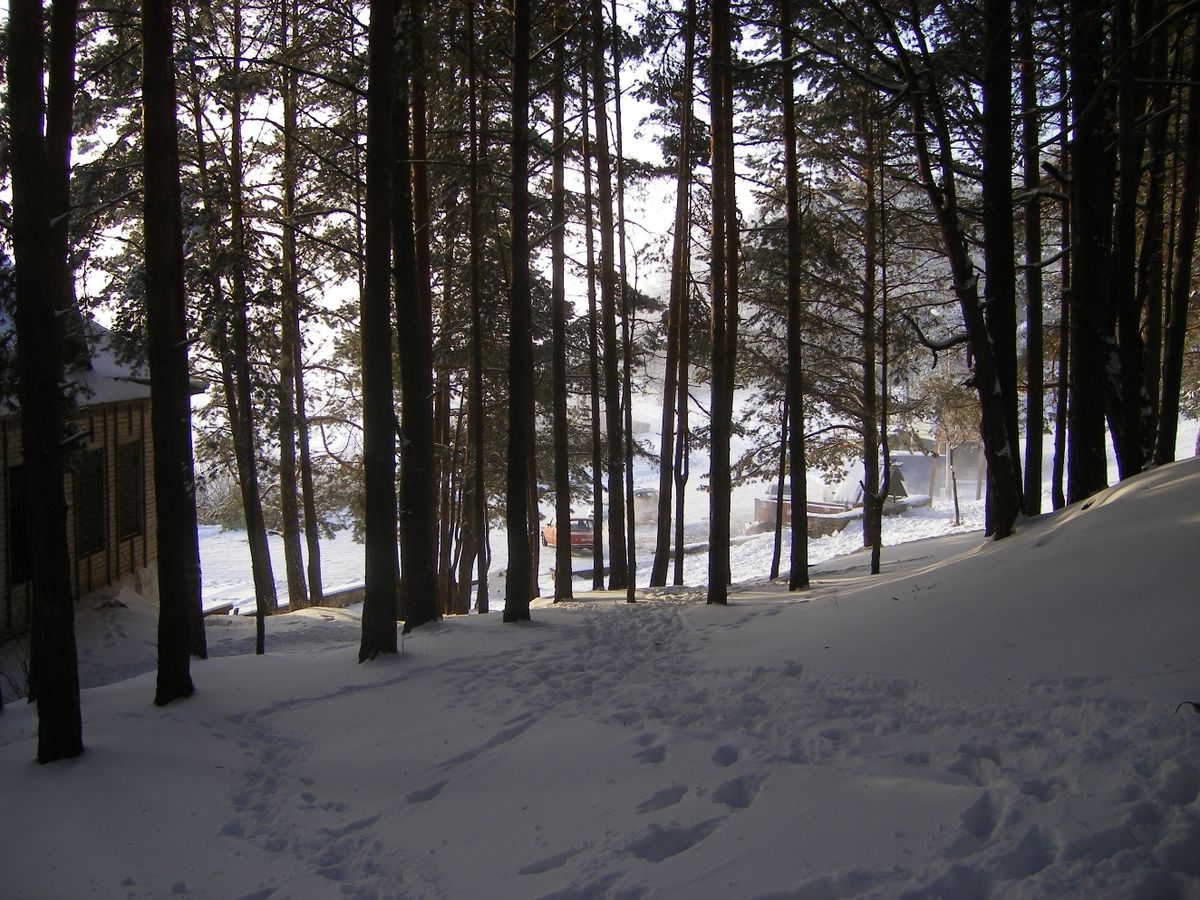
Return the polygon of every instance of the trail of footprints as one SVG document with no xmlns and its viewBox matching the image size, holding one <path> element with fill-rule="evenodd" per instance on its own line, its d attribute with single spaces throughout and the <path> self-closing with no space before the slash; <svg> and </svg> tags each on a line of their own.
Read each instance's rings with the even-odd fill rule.
<svg viewBox="0 0 1200 900">
<path fill-rule="evenodd" d="M 638 764 L 663 769 L 663 785 L 637 801 L 635 811 L 647 824 L 631 834 L 610 836 L 603 843 L 644 862 L 660 863 L 687 851 L 714 835 L 729 818 L 753 806 L 768 780 L 753 760 L 857 769 L 860 754 L 909 767 L 913 778 L 977 788 L 955 821 L 946 822 L 941 871 L 864 873 L 848 880 L 832 876 L 796 886 L 796 896 L 811 896 L 986 897 L 999 882 L 1047 874 L 1057 866 L 1120 866 L 1122 857 L 1162 843 L 1161 854 L 1200 874 L 1200 853 L 1169 837 L 1170 826 L 1191 808 L 1200 792 L 1200 774 L 1189 758 L 1186 730 L 1160 734 L 1141 733 L 1125 711 L 1104 708 L 1104 701 L 1087 697 L 1090 683 L 1038 683 L 1030 689 L 1046 698 L 1046 707 L 983 708 L 933 696 L 915 681 L 866 674 L 809 676 L 798 662 L 733 671 L 705 671 L 709 633 L 687 632 L 677 611 L 670 607 L 634 617 L 621 610 L 582 611 L 584 640 L 534 642 L 518 652 L 452 663 L 444 667 L 457 703 L 471 707 L 497 695 L 475 689 L 483 677 L 512 687 L 499 704 L 511 714 L 491 736 L 436 766 L 402 798 L 407 805 L 433 802 L 463 766 L 484 763 L 489 752 L 521 737 L 547 714 L 588 716 L 632 731 L 630 755 Z M 270 725 L 267 711 L 221 723 L 251 757 L 233 794 L 235 811 L 222 832 L 242 840 L 266 841 L 274 815 L 285 803 L 343 822 L 275 839 L 266 849 L 314 860 L 318 874 L 345 886 L 372 879 L 371 816 L 355 818 L 345 803 L 323 802 L 313 781 L 285 774 L 301 761 L 298 744 Z M 1132 773 L 1114 801 L 1127 811 L 1121 821 L 1065 843 L 1036 811 L 1071 796 L 1078 788 L 1055 773 L 1072 771 L 1068 755 L 1119 758 L 1119 741 L 1137 741 L 1158 750 L 1143 772 Z M 534 877 L 578 863 L 587 884 L 573 881 L 560 897 L 607 897 L 624 874 L 587 863 L 602 852 L 585 841 L 524 863 L 517 873 Z M 702 724 L 704 735 L 737 739 L 711 743 L 712 775 L 701 783 L 685 784 L 671 777 L 672 736 L 688 734 Z M 964 730 L 978 735 L 948 755 L 934 736 L 942 729 Z M 667 655 L 655 652 L 668 642 L 683 642 Z M 649 680 L 661 692 L 647 703 Z M 1191 836 L 1200 847 L 1200 824 Z"/>
</svg>

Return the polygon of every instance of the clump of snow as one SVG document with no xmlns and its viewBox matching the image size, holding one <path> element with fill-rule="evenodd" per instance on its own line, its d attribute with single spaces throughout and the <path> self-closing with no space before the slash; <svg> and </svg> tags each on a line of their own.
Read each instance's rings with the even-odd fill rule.
<svg viewBox="0 0 1200 900">
<path fill-rule="evenodd" d="M 458 618 L 416 629 L 397 657 L 356 664 L 359 622 L 351 611 L 318 609 L 270 618 L 266 657 L 252 656 L 253 623 L 238 616 L 209 619 L 210 660 L 193 664 L 197 695 L 161 709 L 153 707 L 153 672 L 129 676 L 135 660 L 153 660 L 154 610 L 125 593 L 80 610 L 86 753 L 78 760 L 39 767 L 33 762 L 36 721 L 32 708 L 10 704 L 0 716 L 0 842 L 6 856 L 1 892 L 6 898 L 75 897 L 676 897 L 767 898 L 1200 897 L 1200 717 L 1182 701 L 1200 701 L 1196 593 L 1200 459 L 1155 469 L 1060 512 L 1020 522 L 1015 537 L 990 543 L 975 530 L 888 547 L 881 576 L 870 577 L 862 551 L 813 566 L 811 590 L 795 594 L 765 580 L 735 586 L 730 607 L 707 607 L 700 587 L 642 591 L 643 603 L 600 592 L 559 607 L 535 609 L 533 623 L 505 626 L 496 615 Z M 761 555 L 764 536 L 738 545 L 736 553 Z"/>
</svg>

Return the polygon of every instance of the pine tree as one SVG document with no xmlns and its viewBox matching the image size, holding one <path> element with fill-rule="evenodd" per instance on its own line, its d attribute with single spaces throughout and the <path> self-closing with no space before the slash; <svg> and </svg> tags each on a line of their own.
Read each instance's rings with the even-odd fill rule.
<svg viewBox="0 0 1200 900">
<path fill-rule="evenodd" d="M 713 0 L 710 11 L 711 21 L 709 68 L 712 145 L 711 354 L 711 438 L 708 590 L 707 603 L 727 604 L 730 575 L 730 505 L 731 483 L 730 445 L 737 342 L 739 245 L 734 155 L 731 17 L 728 0 Z"/>
<path fill-rule="evenodd" d="M 194 689 L 190 674 L 189 656 L 197 623 L 204 646 L 191 427 L 191 389 L 189 373 L 181 200 L 171 0 L 153 0 L 142 5 L 144 144 L 144 216 L 146 297 L 154 452 L 159 612 L 156 706 L 191 695 Z"/>
<path fill-rule="evenodd" d="M 391 303 L 389 287 L 391 264 L 391 169 L 394 84 L 394 0 L 370 0 L 369 69 L 367 112 L 367 182 L 365 211 L 366 283 L 360 302 L 360 332 L 362 348 L 363 418 L 363 454 L 365 489 L 365 587 L 359 662 L 372 659 L 381 653 L 397 653 L 397 512 L 395 486 L 395 449 L 396 419 L 393 407 Z"/>
<path fill-rule="evenodd" d="M 42 4 L 33 0 L 16 0 L 10 6 L 8 29 L 8 105 L 11 127 L 11 167 L 18 382 L 26 496 L 40 498 L 28 506 L 32 612 L 30 643 L 31 698 L 36 700 L 38 715 L 38 760 L 40 764 L 81 755 L 83 748 L 72 585 L 70 579 L 64 475 L 65 466 L 64 325 L 73 306 L 67 252 L 69 153 L 75 76 L 76 2 L 55 2 L 50 23 L 49 54 L 46 58 Z"/>
<path fill-rule="evenodd" d="M 530 0 L 513 0 L 512 139 L 511 200 L 512 215 L 509 356 L 509 432 L 507 450 L 507 470 L 506 517 L 509 556 L 503 619 L 506 623 L 530 620 L 530 603 L 535 587 L 530 578 L 532 550 L 528 514 L 532 485 L 529 479 L 529 461 L 533 454 L 530 425 L 533 415 L 532 390 L 532 358 L 530 308 L 530 254 L 528 230 L 529 204 L 529 118 Z"/>
</svg>

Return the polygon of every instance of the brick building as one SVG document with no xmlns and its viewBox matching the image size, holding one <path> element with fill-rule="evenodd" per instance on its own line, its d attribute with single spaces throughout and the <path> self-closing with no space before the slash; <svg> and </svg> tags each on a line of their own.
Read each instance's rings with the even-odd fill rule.
<svg viewBox="0 0 1200 900">
<path fill-rule="evenodd" d="M 135 367 L 120 361 L 112 346 L 110 333 L 94 323 L 87 323 L 90 365 L 71 374 L 76 386 L 76 409 L 71 417 L 81 435 L 70 450 L 65 482 L 72 583 L 77 598 L 110 584 L 125 583 L 142 594 L 154 595 L 156 588 L 154 564 L 156 558 L 153 451 L 150 423 L 150 391 L 147 377 Z M 30 589 L 27 555 L 28 536 L 23 525 L 24 509 L 37 498 L 26 497 L 21 477 L 22 449 L 20 417 L 15 398 L 0 396 L 0 571 L 0 637 L 26 631 L 29 625 Z"/>
</svg>

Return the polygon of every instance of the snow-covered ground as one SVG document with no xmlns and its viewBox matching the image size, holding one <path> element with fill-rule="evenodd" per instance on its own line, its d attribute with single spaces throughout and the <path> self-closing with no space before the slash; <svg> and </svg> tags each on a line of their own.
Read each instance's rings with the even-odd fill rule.
<svg viewBox="0 0 1200 900">
<path fill-rule="evenodd" d="M 758 898 L 1200 898 L 1200 716 L 1185 701 L 1199 702 L 1200 458 L 1149 472 L 1062 511 L 1021 522 L 1014 538 L 992 543 L 971 531 L 887 547 L 883 575 L 870 577 L 862 552 L 814 565 L 812 589 L 795 595 L 762 580 L 736 587 L 729 608 L 706 606 L 700 588 L 644 590 L 637 605 L 600 592 L 559 608 L 540 603 L 528 625 L 504 625 L 496 615 L 455 618 L 414 631 L 397 657 L 356 663 L 359 622 L 350 611 L 310 610 L 269 619 L 266 657 L 251 656 L 254 623 L 243 617 L 211 618 L 207 635 L 215 658 L 193 664 L 196 696 L 160 709 L 152 707 L 155 609 L 128 592 L 83 605 L 79 618 L 86 752 L 78 761 L 36 766 L 34 709 L 13 703 L 0 714 L 0 896 L 6 898 Z"/>
<path fill-rule="evenodd" d="M 245 613 L 253 612 L 254 594 L 250 573 L 250 557 L 245 532 L 204 526 L 200 538 L 204 603 L 210 608 L 232 603 Z M 884 519 L 883 542 L 888 547 L 923 538 L 983 528 L 983 506 L 970 491 L 960 495 L 960 525 L 954 525 L 954 504 L 951 498 L 935 498 L 931 507 Z M 361 585 L 363 576 L 363 547 L 344 530 L 321 542 L 323 581 L 327 593 Z M 693 545 L 707 541 L 709 496 L 705 489 L 709 464 L 705 453 L 695 453 L 690 460 L 691 475 L 685 495 L 686 544 Z M 731 568 L 734 583 L 764 578 L 769 574 L 773 548 L 773 534 L 738 540 L 731 552 Z M 813 564 L 853 552 L 862 546 L 861 521 L 854 521 L 840 533 L 809 541 L 808 558 Z M 774 490 L 772 484 L 762 483 L 735 487 L 731 501 L 731 532 L 738 536 L 754 518 L 754 500 Z M 502 608 L 507 551 L 505 532 L 496 528 L 490 538 L 492 557 L 489 587 L 492 610 Z M 644 585 L 649 581 L 655 538 L 655 525 L 645 524 L 636 527 L 637 583 Z M 269 543 L 278 596 L 285 605 L 287 595 L 281 537 L 272 534 Z M 707 582 L 707 556 L 701 553 L 685 557 L 685 583 L 695 585 Z M 1185 419 L 1178 432 L 1177 459 L 1192 457 L 1199 423 Z M 1047 434 L 1043 443 L 1043 509 L 1051 509 L 1050 486 L 1053 451 L 1053 437 Z M 539 588 L 547 594 L 553 591 L 554 548 L 541 548 Z M 657 468 L 649 460 L 638 458 L 633 469 L 637 487 L 658 487 Z M 634 409 L 642 423 L 652 421 L 657 409 L 646 399 Z M 809 495 L 817 500 L 827 488 L 814 472 L 809 479 Z M 574 556 L 575 571 L 591 570 L 592 560 L 588 554 Z M 657 447 L 658 433 L 640 432 L 637 437 L 644 446 Z M 1109 482 L 1115 484 L 1119 476 L 1110 446 Z M 580 591 L 591 588 L 591 577 L 576 579 L 573 589 Z M 577 514 L 590 516 L 591 510 L 584 498 L 574 507 Z M 548 503 L 540 510 L 545 522 L 553 518 L 555 511 Z M 787 561 L 789 544 L 785 536 L 783 558 Z M 734 454 L 742 450 L 735 439 Z"/>
</svg>

